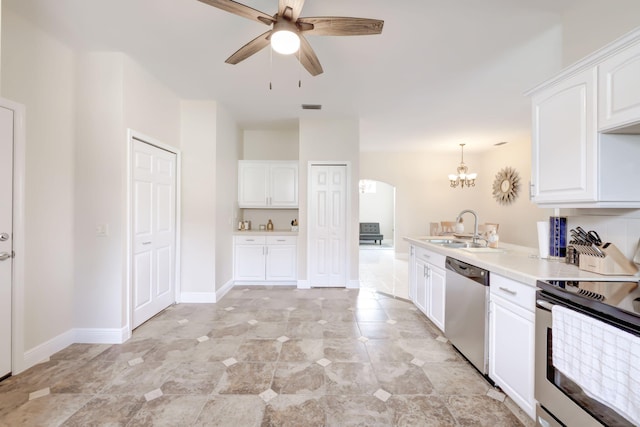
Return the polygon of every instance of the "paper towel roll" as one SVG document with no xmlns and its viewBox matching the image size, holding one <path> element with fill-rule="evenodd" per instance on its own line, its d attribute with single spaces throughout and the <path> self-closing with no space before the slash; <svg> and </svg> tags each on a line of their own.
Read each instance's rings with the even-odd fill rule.
<svg viewBox="0 0 640 427">
<path fill-rule="evenodd" d="M 545 259 L 549 257 L 549 237 L 550 227 L 548 221 L 538 221 L 537 224 L 538 239 L 539 247 L 539 254 L 540 258 L 544 258 Z"/>
</svg>

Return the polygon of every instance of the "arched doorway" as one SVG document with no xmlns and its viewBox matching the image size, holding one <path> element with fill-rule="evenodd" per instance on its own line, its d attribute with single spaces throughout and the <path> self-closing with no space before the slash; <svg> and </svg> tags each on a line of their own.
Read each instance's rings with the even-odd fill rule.
<svg viewBox="0 0 640 427">
<path fill-rule="evenodd" d="M 360 222 L 372 222 L 380 224 L 380 234 L 384 235 L 381 244 L 370 241 L 361 241 L 359 255 L 359 276 L 361 288 L 384 293 L 396 297 L 408 299 L 408 267 L 406 259 L 396 258 L 395 250 L 397 238 L 395 227 L 396 210 L 395 206 L 396 190 L 394 186 L 381 181 L 362 179 L 359 183 L 359 216 Z"/>
<path fill-rule="evenodd" d="M 395 187 L 387 183 L 380 181 L 365 179 L 359 180 L 359 219 L 360 223 L 377 223 L 383 238 L 379 246 L 383 249 L 393 249 L 395 246 Z M 361 240 L 361 248 L 375 247 L 376 243 L 373 241 Z"/>
</svg>

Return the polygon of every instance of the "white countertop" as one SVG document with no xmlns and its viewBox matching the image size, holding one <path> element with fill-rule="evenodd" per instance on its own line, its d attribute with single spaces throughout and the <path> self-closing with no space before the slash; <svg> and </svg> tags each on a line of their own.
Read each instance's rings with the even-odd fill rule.
<svg viewBox="0 0 640 427">
<path fill-rule="evenodd" d="M 602 275 L 579 269 L 577 266 L 565 263 L 564 260 L 539 259 L 537 249 L 500 242 L 499 251 L 487 253 L 488 252 L 474 253 L 455 248 L 448 248 L 427 242 L 425 239 L 441 239 L 454 238 L 447 236 L 423 236 L 421 237 L 405 237 L 404 239 L 412 245 L 424 248 L 443 255 L 449 256 L 531 286 L 536 286 L 536 280 L 589 280 L 612 281 L 640 281 L 640 273 L 633 276 L 622 276 Z"/>
<path fill-rule="evenodd" d="M 296 236 L 299 234 L 298 231 L 292 231 L 288 229 L 280 230 L 277 229 L 272 231 L 260 230 L 235 230 L 233 235 L 242 235 L 265 236 L 272 235 L 287 236 Z"/>
</svg>

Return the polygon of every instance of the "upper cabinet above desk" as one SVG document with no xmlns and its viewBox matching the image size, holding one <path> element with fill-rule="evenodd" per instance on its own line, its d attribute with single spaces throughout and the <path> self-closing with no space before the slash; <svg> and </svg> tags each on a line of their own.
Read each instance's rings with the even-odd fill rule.
<svg viewBox="0 0 640 427">
<path fill-rule="evenodd" d="M 289 209 L 298 207 L 298 161 L 258 161 L 240 160 L 238 168 L 238 203 L 240 208 L 282 208 Z"/>
<path fill-rule="evenodd" d="M 640 157 L 640 28 L 600 50 L 527 93 L 532 98 L 532 153 L 531 200 L 543 207 L 601 207 L 634 208 L 640 207 L 640 192 L 635 184 L 637 179 L 637 162 Z"/>
</svg>

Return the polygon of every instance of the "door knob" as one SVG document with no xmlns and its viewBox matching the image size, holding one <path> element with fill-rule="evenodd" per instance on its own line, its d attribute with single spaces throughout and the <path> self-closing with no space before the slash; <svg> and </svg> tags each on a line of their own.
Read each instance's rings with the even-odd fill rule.
<svg viewBox="0 0 640 427">
<path fill-rule="evenodd" d="M 6 260 L 10 258 L 12 258 L 12 254 L 11 254 L 7 252 L 1 252 L 0 255 L 0 261 L 2 261 Z"/>
<path fill-rule="evenodd" d="M 7 241 L 10 237 L 8 233 L 3 233 L 5 232 L 1 233 L 0 234 L 0 241 Z"/>
</svg>

